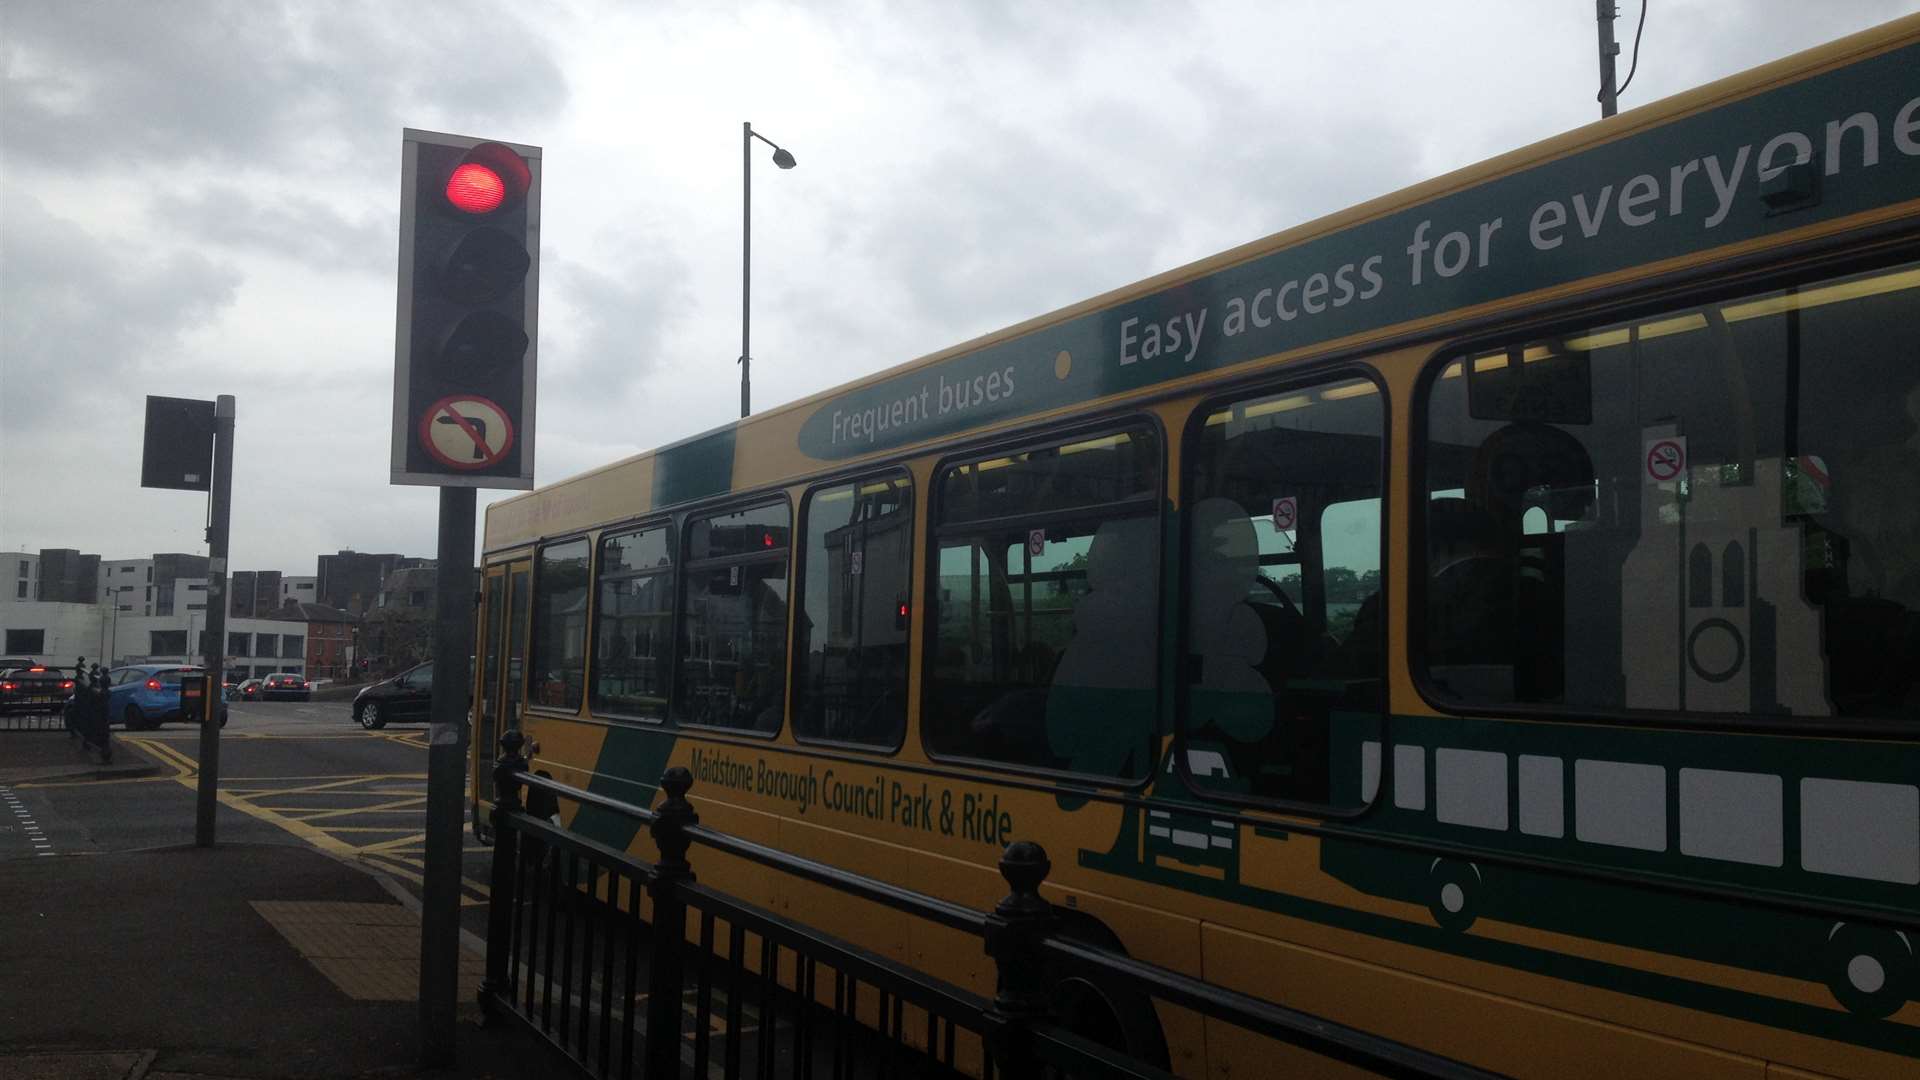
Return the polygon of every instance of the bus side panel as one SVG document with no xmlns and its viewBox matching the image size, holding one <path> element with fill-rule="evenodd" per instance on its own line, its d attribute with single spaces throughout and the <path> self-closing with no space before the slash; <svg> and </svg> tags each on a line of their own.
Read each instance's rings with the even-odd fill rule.
<svg viewBox="0 0 1920 1080">
<path fill-rule="evenodd" d="M 852 899 L 836 889 L 791 878 L 781 887 L 780 914 L 902 963 L 909 962 L 909 916 L 882 905 Z M 771 843 L 785 852 L 902 887 L 908 887 L 910 849 L 791 818 L 779 819 L 777 840 Z"/>
<path fill-rule="evenodd" d="M 1332 1020 L 1507 1074 L 1614 1080 L 1623 1075 L 1765 1080 L 1765 1062 L 1452 985 L 1376 965 L 1208 924 L 1201 929 L 1209 980 Z M 1215 1076 L 1275 1076 L 1272 1045 L 1223 1024 L 1209 1023 L 1207 1035 Z M 1353 1075 L 1310 1054 L 1302 1076 Z"/>
</svg>

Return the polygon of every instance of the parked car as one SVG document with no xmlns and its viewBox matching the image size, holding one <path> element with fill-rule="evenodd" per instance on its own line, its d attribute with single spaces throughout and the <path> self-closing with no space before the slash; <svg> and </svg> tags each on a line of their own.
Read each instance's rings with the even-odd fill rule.
<svg viewBox="0 0 1920 1080">
<path fill-rule="evenodd" d="M 173 664 L 143 664 L 112 669 L 108 674 L 108 697 L 107 714 L 110 722 L 123 723 L 128 730 L 149 730 L 171 721 L 197 722 L 197 718 L 186 715 L 181 703 L 181 684 L 184 675 L 205 673 L 203 668 Z M 228 719 L 227 705 L 221 701 L 218 714 L 220 726 L 224 727 Z M 69 710 L 72 706 L 72 698 L 68 697 L 66 704 Z"/>
<path fill-rule="evenodd" d="M 431 705 L 432 661 L 409 669 L 389 679 L 368 685 L 356 695 L 353 705 L 353 718 L 366 730 L 378 730 L 390 722 L 422 722 L 427 721 Z"/>
<path fill-rule="evenodd" d="M 310 699 L 311 693 L 310 687 L 304 676 L 294 673 L 270 673 L 263 682 L 259 694 L 260 700 L 289 700 L 306 701 Z"/>
<path fill-rule="evenodd" d="M 0 669 L 0 715 L 43 713 L 51 714 L 62 712 L 62 703 L 72 692 L 74 684 L 70 669 L 33 664 Z"/>
</svg>

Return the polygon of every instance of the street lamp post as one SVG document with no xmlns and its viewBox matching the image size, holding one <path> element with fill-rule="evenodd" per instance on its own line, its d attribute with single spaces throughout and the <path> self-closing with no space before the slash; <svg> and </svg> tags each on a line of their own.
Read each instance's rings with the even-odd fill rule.
<svg viewBox="0 0 1920 1080">
<path fill-rule="evenodd" d="M 792 154 L 753 130 L 749 122 L 743 122 L 743 226 L 742 349 L 738 362 L 741 367 L 741 397 L 740 416 L 745 419 L 750 413 L 750 264 L 751 141 L 757 138 L 773 148 L 772 161 L 782 170 L 794 168 L 797 163 Z"/>
</svg>

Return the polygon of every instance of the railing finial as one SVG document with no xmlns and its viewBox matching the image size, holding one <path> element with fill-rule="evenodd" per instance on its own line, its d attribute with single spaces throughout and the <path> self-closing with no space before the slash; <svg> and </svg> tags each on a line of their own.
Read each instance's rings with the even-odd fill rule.
<svg viewBox="0 0 1920 1080">
<path fill-rule="evenodd" d="M 694 782 L 691 772 L 682 765 L 667 769 L 660 779 L 660 786 L 667 796 L 656 810 L 651 832 L 660 854 L 658 869 L 663 876 L 679 877 L 692 875 L 686 856 L 692 840 L 685 829 L 698 823 L 698 815 L 685 796 Z"/>
<path fill-rule="evenodd" d="M 1051 906 L 1039 896 L 1038 888 L 1051 871 L 1050 859 L 1041 844 L 1028 840 L 1018 840 L 1008 845 L 998 863 L 999 871 L 1012 890 L 996 907 L 996 914 L 1008 916 L 1050 912 Z"/>
</svg>

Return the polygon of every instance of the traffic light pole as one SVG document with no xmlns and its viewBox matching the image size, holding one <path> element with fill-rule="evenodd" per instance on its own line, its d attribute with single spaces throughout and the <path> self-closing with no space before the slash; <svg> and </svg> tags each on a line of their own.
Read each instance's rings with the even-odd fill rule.
<svg viewBox="0 0 1920 1080">
<path fill-rule="evenodd" d="M 219 724 L 224 664 L 225 628 L 228 603 L 226 586 L 236 400 L 233 395 L 218 395 L 215 402 L 213 475 L 210 495 L 209 556 L 205 664 L 209 679 L 201 724 L 196 820 L 196 846 L 209 847 L 215 843 L 215 816 L 219 776 Z M 195 644 L 189 640 L 187 651 L 191 653 Z"/>
<path fill-rule="evenodd" d="M 432 1069 L 453 1065 L 455 1052 L 463 805 L 474 622 L 474 531 L 476 496 L 473 487 L 441 487 L 436 574 L 436 632 L 431 696 L 419 989 L 423 1065 Z"/>
</svg>

